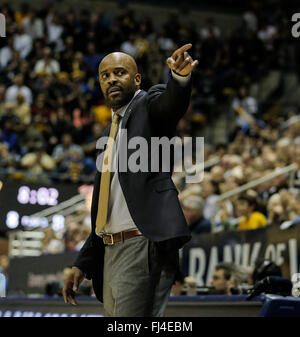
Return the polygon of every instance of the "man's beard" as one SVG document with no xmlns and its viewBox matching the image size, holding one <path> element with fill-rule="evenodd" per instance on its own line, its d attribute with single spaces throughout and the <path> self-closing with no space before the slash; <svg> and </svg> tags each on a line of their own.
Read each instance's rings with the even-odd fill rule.
<svg viewBox="0 0 300 337">
<path fill-rule="evenodd" d="M 124 89 L 123 87 L 117 86 L 120 88 L 121 92 L 120 96 L 114 99 L 112 99 L 110 98 L 108 92 L 106 95 L 105 100 L 108 107 L 114 110 L 115 110 L 119 109 L 129 103 L 133 97 L 136 90 L 136 87 L 134 86 Z"/>
</svg>

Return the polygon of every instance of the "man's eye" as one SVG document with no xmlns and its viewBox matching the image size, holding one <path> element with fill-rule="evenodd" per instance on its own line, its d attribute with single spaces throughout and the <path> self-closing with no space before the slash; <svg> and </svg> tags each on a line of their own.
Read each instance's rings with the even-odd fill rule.
<svg viewBox="0 0 300 337">
<path fill-rule="evenodd" d="M 122 76 L 124 73 L 125 72 L 121 70 L 117 72 L 118 76 Z"/>
</svg>

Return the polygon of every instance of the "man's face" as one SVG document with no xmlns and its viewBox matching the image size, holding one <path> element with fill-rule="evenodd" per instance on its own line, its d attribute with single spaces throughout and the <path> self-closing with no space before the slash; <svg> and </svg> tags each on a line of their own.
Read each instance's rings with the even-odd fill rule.
<svg viewBox="0 0 300 337">
<path fill-rule="evenodd" d="M 204 180 L 202 184 L 202 188 L 201 195 L 203 198 L 206 198 L 214 193 L 214 188 L 212 184 L 209 180 Z"/>
<path fill-rule="evenodd" d="M 70 135 L 68 134 L 64 134 L 66 135 L 63 135 L 62 139 L 62 143 L 65 147 L 69 147 L 72 143 L 72 139 Z"/>
<path fill-rule="evenodd" d="M 251 211 L 251 207 L 249 205 L 246 200 L 238 200 L 237 207 L 237 214 L 240 216 L 245 216 Z"/>
<path fill-rule="evenodd" d="M 110 108 L 114 109 L 118 109 L 127 104 L 132 98 L 135 92 L 138 88 L 140 84 L 141 80 L 141 76 L 137 73 L 136 69 L 133 65 L 128 55 L 117 53 L 117 56 L 111 54 L 104 58 L 99 67 L 99 80 L 100 84 L 106 103 Z"/>
<path fill-rule="evenodd" d="M 20 74 L 16 76 L 15 79 L 15 84 L 18 86 L 22 86 L 23 84 L 23 76 Z"/>
<path fill-rule="evenodd" d="M 218 269 L 220 270 L 215 270 L 212 277 L 211 281 L 211 285 L 217 290 L 222 291 L 222 290 L 226 291 L 227 287 L 228 280 L 226 280 L 223 269 Z"/>
</svg>

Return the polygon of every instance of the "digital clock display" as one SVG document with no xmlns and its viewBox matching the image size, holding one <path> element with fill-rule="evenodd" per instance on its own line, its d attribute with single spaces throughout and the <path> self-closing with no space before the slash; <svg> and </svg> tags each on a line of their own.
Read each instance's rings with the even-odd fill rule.
<svg viewBox="0 0 300 337">
<path fill-rule="evenodd" d="M 34 214 L 50 207 L 56 206 L 60 203 L 69 199 L 79 194 L 79 184 L 74 184 L 58 183 L 47 186 L 41 184 L 16 182 L 10 181 L 6 182 L 2 180 L 3 184 L 0 193 L 0 231 L 5 232 L 9 230 L 16 229 L 34 228 L 38 227 L 43 228 L 48 227 L 49 223 L 47 217 L 30 217 Z M 64 217 L 59 214 L 55 214 L 51 221 L 52 229 L 58 230 L 64 227 Z"/>
<path fill-rule="evenodd" d="M 29 204 L 29 203 L 33 205 L 37 204 L 38 205 L 45 206 L 43 205 L 54 206 L 58 204 L 57 200 L 59 195 L 59 191 L 55 188 L 51 188 L 41 187 L 37 190 L 31 189 L 27 186 L 21 186 L 18 191 L 17 200 L 19 203 L 24 204 Z"/>
</svg>

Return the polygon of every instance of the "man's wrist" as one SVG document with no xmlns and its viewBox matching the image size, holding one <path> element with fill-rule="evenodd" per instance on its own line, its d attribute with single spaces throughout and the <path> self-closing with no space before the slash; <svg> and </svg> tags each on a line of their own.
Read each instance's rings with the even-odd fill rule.
<svg viewBox="0 0 300 337">
<path fill-rule="evenodd" d="M 178 73 L 174 70 L 172 68 L 171 72 L 178 76 L 183 77 L 184 78 L 189 76 L 191 74 L 183 75 L 182 75 Z"/>
<path fill-rule="evenodd" d="M 185 76 L 177 74 L 174 70 L 171 70 L 171 72 L 173 79 L 177 80 L 181 85 L 185 86 L 189 81 L 191 77 L 191 73 L 189 73 L 189 74 Z"/>
</svg>

